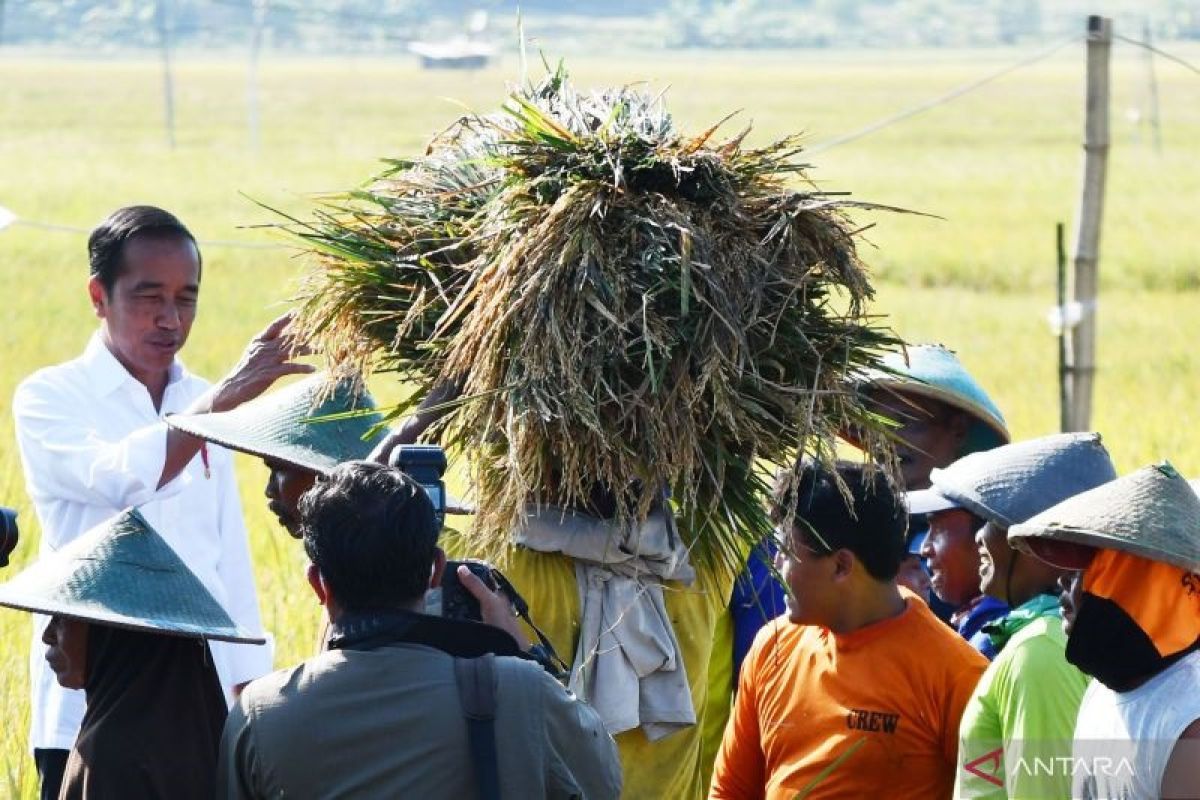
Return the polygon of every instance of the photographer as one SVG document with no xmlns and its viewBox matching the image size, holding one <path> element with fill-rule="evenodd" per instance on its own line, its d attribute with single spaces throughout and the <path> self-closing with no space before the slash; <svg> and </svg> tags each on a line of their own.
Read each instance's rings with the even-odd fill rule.
<svg viewBox="0 0 1200 800">
<path fill-rule="evenodd" d="M 254 682 L 244 691 L 227 724 L 220 757 L 219 795 L 234 798 L 290 796 L 541 797 L 548 796 L 617 797 L 621 783 L 615 746 L 594 711 L 567 692 L 537 665 L 515 656 L 523 638 L 506 600 L 488 590 L 464 568 L 458 578 L 480 600 L 484 618 L 494 626 L 420 615 L 426 590 L 438 584 L 445 557 L 437 545 L 438 526 L 432 504 L 420 486 L 396 469 L 363 461 L 340 465 L 305 494 L 300 503 L 300 525 L 309 559 L 308 580 L 332 625 L 328 652 Z M 512 654 L 480 657 L 489 652 Z"/>
</svg>

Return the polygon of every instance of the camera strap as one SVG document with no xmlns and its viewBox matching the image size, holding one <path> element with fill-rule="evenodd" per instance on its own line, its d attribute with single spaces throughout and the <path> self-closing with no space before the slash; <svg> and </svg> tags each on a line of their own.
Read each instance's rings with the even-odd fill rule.
<svg viewBox="0 0 1200 800">
<path fill-rule="evenodd" d="M 498 587 L 509 599 L 517 616 L 533 631 L 540 643 L 529 651 L 543 667 L 560 681 L 565 681 L 565 676 L 569 675 L 571 668 L 557 653 L 547 636 L 534 622 L 530 614 L 528 604 L 508 579 L 499 570 L 492 568 L 492 576 Z"/>
<path fill-rule="evenodd" d="M 496 680 L 494 655 L 488 654 L 475 658 L 456 658 L 454 664 L 459 696 L 467 726 L 469 746 L 478 784 L 480 800 L 500 800 L 500 785 L 498 771 L 498 760 L 495 735 Z"/>
</svg>

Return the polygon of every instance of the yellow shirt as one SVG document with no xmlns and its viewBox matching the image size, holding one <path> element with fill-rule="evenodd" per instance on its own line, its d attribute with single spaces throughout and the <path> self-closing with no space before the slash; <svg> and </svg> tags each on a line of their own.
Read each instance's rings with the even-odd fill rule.
<svg viewBox="0 0 1200 800">
<path fill-rule="evenodd" d="M 669 581 L 664 591 L 665 602 L 682 654 L 698 723 L 651 744 L 639 728 L 615 736 L 624 773 L 623 798 L 685 800 L 705 797 L 711 762 L 705 762 L 707 730 L 722 729 L 729 710 L 728 692 L 710 702 L 710 658 L 713 654 L 714 634 L 720 620 L 727 617 L 726 606 L 732 586 L 732 576 L 723 580 L 702 569 L 697 569 L 698 577 L 691 587 Z M 574 655 L 579 629 L 579 594 L 572 560 L 563 555 L 536 552 L 522 548 L 511 548 L 501 568 L 529 604 L 532 617 L 564 659 L 570 661 Z"/>
</svg>

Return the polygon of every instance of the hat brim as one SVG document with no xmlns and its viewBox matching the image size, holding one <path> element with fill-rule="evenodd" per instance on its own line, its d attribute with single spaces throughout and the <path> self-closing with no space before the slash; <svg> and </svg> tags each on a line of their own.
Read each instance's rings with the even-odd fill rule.
<svg viewBox="0 0 1200 800">
<path fill-rule="evenodd" d="M 1158 544 L 1146 544 L 1137 540 L 1086 529 L 1059 526 L 1031 529 L 1024 525 L 1015 525 L 1009 530 L 1009 542 L 1012 547 L 1038 557 L 1035 542 L 1064 543 L 1094 549 L 1106 549 L 1122 551 L 1153 561 L 1168 563 L 1188 571 L 1196 571 L 1200 566 L 1186 554 L 1170 552 Z"/>
<path fill-rule="evenodd" d="M 909 514 L 929 514 L 957 508 L 963 508 L 962 504 L 931 487 L 930 489 L 909 491 L 904 494 Z"/>
<path fill-rule="evenodd" d="M 227 632 L 214 632 L 213 628 L 196 626 L 176 622 L 164 622 L 160 624 L 151 624 L 144 620 L 125 616 L 100 608 L 82 608 L 78 605 L 54 602 L 45 598 L 25 596 L 21 594 L 0 590 L 0 606 L 46 615 L 67 617 L 89 623 L 100 624 L 129 630 L 192 638 L 261 645 L 266 643 L 266 638 L 253 636 L 239 629 L 232 629 Z"/>
<path fill-rule="evenodd" d="M 165 418 L 168 425 L 188 434 L 236 451 L 268 460 L 275 460 L 320 475 L 328 475 L 338 466 L 339 462 L 313 450 L 249 437 L 236 431 L 228 430 L 222 421 L 214 421 L 215 415 L 171 415 Z M 477 511 L 472 504 L 446 493 L 446 514 L 462 516 L 474 515 Z"/>
<path fill-rule="evenodd" d="M 327 475 L 338 465 L 338 461 L 314 450 L 247 434 L 245 430 L 239 430 L 214 414 L 180 415 L 168 415 L 165 420 L 169 426 L 196 437 L 233 450 L 261 458 L 280 461 L 301 469 L 321 475 Z"/>
<path fill-rule="evenodd" d="M 978 424 L 968 437 L 972 440 L 968 446 L 969 451 L 984 450 L 1010 443 L 1011 438 L 1006 425 L 984 406 L 949 390 L 914 378 L 899 379 L 889 376 L 882 376 L 870 380 L 869 386 L 879 387 L 898 394 L 910 394 L 929 399 L 936 400 L 968 414 L 975 419 Z"/>
<path fill-rule="evenodd" d="M 1071 542 L 1035 537 L 1030 537 L 1019 540 L 1013 540 L 1012 546 L 1056 568 L 1068 570 L 1081 570 L 1089 566 L 1096 554 L 1097 548 L 1090 546 Z"/>
</svg>

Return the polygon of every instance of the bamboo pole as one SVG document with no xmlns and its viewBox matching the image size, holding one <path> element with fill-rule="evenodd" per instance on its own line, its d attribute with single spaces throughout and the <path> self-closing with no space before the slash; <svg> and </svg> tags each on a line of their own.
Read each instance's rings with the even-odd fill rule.
<svg viewBox="0 0 1200 800">
<path fill-rule="evenodd" d="M 1152 29 L 1148 18 L 1143 23 L 1143 41 L 1147 46 L 1142 49 L 1147 71 L 1148 107 L 1148 113 L 1155 151 L 1160 153 L 1162 148 L 1159 101 L 1158 90 L 1152 45 Z"/>
<path fill-rule="evenodd" d="M 1067 310 L 1067 259 L 1065 243 L 1065 225 L 1059 221 L 1056 226 L 1057 305 L 1060 324 L 1058 334 L 1058 371 L 1060 410 L 1060 431 L 1067 431 L 1070 419 L 1069 368 Z"/>
<path fill-rule="evenodd" d="M 269 0 L 252 0 L 252 27 L 247 77 L 247 113 L 249 144 L 251 152 L 258 154 L 260 147 L 259 73 L 259 64 Z"/>
<path fill-rule="evenodd" d="M 165 120 L 168 145 L 170 149 L 175 149 L 175 116 L 173 90 L 173 80 L 170 53 L 170 29 L 168 19 L 168 0 L 156 0 L 156 20 L 159 34 L 163 82 Z"/>
<path fill-rule="evenodd" d="M 1068 430 L 1086 430 L 1090 428 L 1094 377 L 1096 366 L 1096 332 L 1099 253 L 1109 138 L 1110 93 L 1109 88 L 1109 70 L 1112 36 L 1112 20 L 1104 17 L 1090 16 L 1088 20 L 1085 115 L 1084 162 L 1081 196 L 1074 246 L 1073 294 L 1081 312 L 1081 318 L 1071 332 L 1070 395 L 1070 415 Z"/>
</svg>

